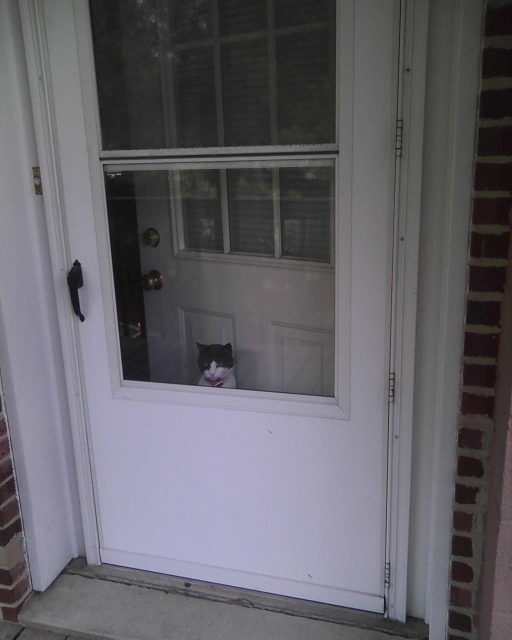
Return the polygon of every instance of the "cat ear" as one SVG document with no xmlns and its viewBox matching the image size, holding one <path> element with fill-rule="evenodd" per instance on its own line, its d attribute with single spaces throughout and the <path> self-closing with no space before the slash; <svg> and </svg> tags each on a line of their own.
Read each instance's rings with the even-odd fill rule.
<svg viewBox="0 0 512 640">
<path fill-rule="evenodd" d="M 201 353 L 206 349 L 206 345 L 202 344 L 198 342 L 196 342 L 196 344 L 198 348 L 200 353 Z"/>
<path fill-rule="evenodd" d="M 232 352 L 233 351 L 231 343 L 228 343 L 224 345 L 224 348 L 227 350 Z"/>
</svg>

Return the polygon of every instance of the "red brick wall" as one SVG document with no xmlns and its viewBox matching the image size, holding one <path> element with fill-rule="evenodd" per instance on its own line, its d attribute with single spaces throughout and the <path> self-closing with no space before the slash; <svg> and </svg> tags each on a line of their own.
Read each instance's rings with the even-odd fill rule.
<svg viewBox="0 0 512 640">
<path fill-rule="evenodd" d="M 0 387 L 0 620 L 16 622 L 19 610 L 31 591 L 30 586 L 30 580 L 25 555 L 21 519 L 11 455 L 10 445 L 5 414 L 3 410 L 1 392 Z"/>
<path fill-rule="evenodd" d="M 489 459 L 492 442 L 497 363 L 500 335 L 501 304 L 505 283 L 510 231 L 512 176 L 512 0 L 490 0 L 486 11 L 477 145 L 469 265 L 462 389 L 461 395 L 452 544 L 451 583 L 449 621 L 449 640 L 477 638 L 475 601 L 482 565 L 483 534 L 489 483 Z"/>
</svg>

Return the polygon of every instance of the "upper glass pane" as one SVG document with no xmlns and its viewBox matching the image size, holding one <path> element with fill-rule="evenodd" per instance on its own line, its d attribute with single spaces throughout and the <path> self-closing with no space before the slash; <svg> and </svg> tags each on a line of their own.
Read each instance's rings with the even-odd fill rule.
<svg viewBox="0 0 512 640">
<path fill-rule="evenodd" d="M 335 0 L 135 0 L 90 0 L 93 39 L 103 150 L 113 150 L 335 143 Z"/>
</svg>

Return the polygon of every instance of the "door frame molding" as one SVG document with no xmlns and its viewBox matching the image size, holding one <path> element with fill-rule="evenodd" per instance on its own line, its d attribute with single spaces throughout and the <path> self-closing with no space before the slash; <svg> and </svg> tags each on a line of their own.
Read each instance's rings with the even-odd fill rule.
<svg viewBox="0 0 512 640">
<path fill-rule="evenodd" d="M 396 243 L 394 281 L 395 294 L 392 330 L 396 379 L 395 401 L 390 414 L 389 451 L 387 560 L 390 564 L 390 577 L 387 592 L 387 616 L 404 621 L 406 616 L 406 606 L 412 442 L 412 419 L 416 318 L 416 299 L 419 250 L 419 228 L 423 163 L 422 159 L 429 0 L 397 0 L 396 6 L 407 7 L 405 29 L 403 68 L 413 68 L 415 73 L 403 74 L 402 107 L 404 119 L 401 166 L 401 180 L 399 184 L 395 228 Z M 88 419 L 82 379 L 81 353 L 76 328 L 76 320 L 71 310 L 65 278 L 68 266 L 72 261 L 67 240 L 63 195 L 60 188 L 61 176 L 58 155 L 58 143 L 53 115 L 51 77 L 47 63 L 47 50 L 41 0 L 20 0 L 21 11 L 37 142 L 45 192 L 45 205 L 58 316 L 64 360 L 65 375 L 71 418 L 71 426 L 87 558 L 89 564 L 100 564 L 98 528 L 94 504 L 94 489 L 88 446 Z"/>
</svg>

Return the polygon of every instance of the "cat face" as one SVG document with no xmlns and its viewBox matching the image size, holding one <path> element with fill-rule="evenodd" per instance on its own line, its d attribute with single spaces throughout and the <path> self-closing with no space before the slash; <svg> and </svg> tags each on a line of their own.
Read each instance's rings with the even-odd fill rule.
<svg viewBox="0 0 512 640">
<path fill-rule="evenodd" d="M 198 366 L 205 379 L 215 381 L 220 380 L 228 374 L 234 363 L 232 345 L 229 343 L 224 345 L 218 344 L 204 345 L 200 343 L 196 343 L 199 350 Z"/>
</svg>

